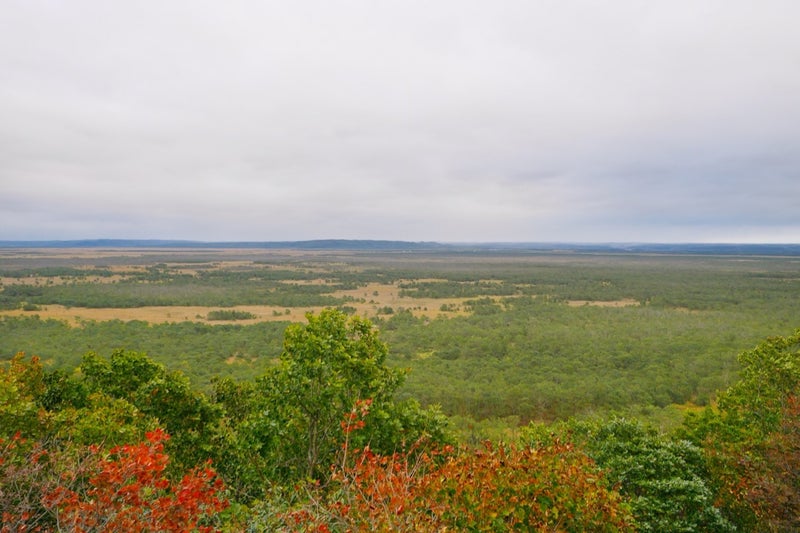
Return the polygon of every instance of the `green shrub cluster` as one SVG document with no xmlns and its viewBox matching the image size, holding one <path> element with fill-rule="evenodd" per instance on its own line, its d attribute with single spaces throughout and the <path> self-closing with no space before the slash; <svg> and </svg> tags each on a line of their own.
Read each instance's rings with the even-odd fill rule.
<svg viewBox="0 0 800 533">
<path fill-rule="evenodd" d="M 245 311 L 233 310 L 215 310 L 207 313 L 207 320 L 212 321 L 229 320 L 248 320 L 258 318 L 253 313 Z"/>
</svg>

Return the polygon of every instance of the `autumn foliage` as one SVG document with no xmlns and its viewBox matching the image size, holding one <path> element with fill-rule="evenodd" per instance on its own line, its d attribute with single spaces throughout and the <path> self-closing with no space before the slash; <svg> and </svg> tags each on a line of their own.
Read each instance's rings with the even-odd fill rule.
<svg viewBox="0 0 800 533">
<path fill-rule="evenodd" d="M 445 448 L 414 453 L 383 455 L 373 453 L 368 447 L 354 451 L 352 460 L 335 467 L 327 494 L 312 494 L 311 504 L 287 514 L 287 524 L 300 531 L 513 531 L 621 531 L 633 529 L 633 520 L 629 510 L 618 493 L 606 486 L 602 474 L 589 457 L 574 449 L 571 444 L 557 442 L 552 445 L 539 448 L 485 444 L 480 450 Z M 344 427 L 351 431 L 359 428 L 351 413 Z"/>
<path fill-rule="evenodd" d="M 50 451 L 17 435 L 8 441 L 0 441 L 0 502 L 3 506 L 1 533 L 29 531 L 113 532 L 153 532 L 214 531 L 216 516 L 229 505 L 221 495 L 222 481 L 209 466 L 192 470 L 175 483 L 167 479 L 164 473 L 170 459 L 163 451 L 163 443 L 170 437 L 160 429 L 147 434 L 146 442 L 115 447 L 106 453 L 96 446 L 71 451 L 55 450 Z"/>
<path fill-rule="evenodd" d="M 193 470 L 176 483 L 172 483 L 163 475 L 170 458 L 163 452 L 163 443 L 170 437 L 160 429 L 147 434 L 146 442 L 113 448 L 107 456 L 94 447 L 92 451 L 97 455 L 95 473 L 88 481 L 87 489 L 81 493 L 60 486 L 44 498 L 47 505 L 56 508 L 59 526 L 75 532 L 96 531 L 116 531 L 139 532 L 162 531 L 174 532 L 191 531 L 214 531 L 208 521 L 227 506 L 227 501 L 220 497 L 222 482 L 210 466 Z"/>
</svg>

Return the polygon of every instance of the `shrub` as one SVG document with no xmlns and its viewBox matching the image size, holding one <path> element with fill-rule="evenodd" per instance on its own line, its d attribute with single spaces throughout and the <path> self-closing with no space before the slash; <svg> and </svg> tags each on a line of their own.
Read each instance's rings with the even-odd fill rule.
<svg viewBox="0 0 800 533">
<path fill-rule="evenodd" d="M 230 310 L 215 310 L 213 311 L 209 311 L 206 318 L 210 321 L 233 320 L 248 320 L 258 318 L 255 314 L 246 311 Z"/>
<path fill-rule="evenodd" d="M 324 489 L 311 489 L 309 504 L 285 514 L 285 526 L 300 531 L 514 531 L 625 531 L 634 529 L 633 519 L 629 509 L 617 492 L 608 488 L 602 473 L 590 458 L 567 443 L 555 442 L 548 446 L 535 448 L 485 444 L 480 450 L 445 448 L 437 450 L 383 455 L 374 453 L 367 447 L 357 450 L 348 458 L 348 439 L 342 447 L 340 463 L 333 467 L 332 484 Z M 360 402 L 341 425 L 346 435 L 362 427 L 366 410 Z"/>
<path fill-rule="evenodd" d="M 90 447 L 93 467 L 85 491 L 76 491 L 62 485 L 49 492 L 44 498 L 45 504 L 56 511 L 59 525 L 71 531 L 121 531 L 138 532 L 161 531 L 168 532 L 201 531 L 215 531 L 211 524 L 216 515 L 228 506 L 228 502 L 219 496 L 223 489 L 222 482 L 210 465 L 190 471 L 178 482 L 172 482 L 163 475 L 170 459 L 163 451 L 163 443 L 170 437 L 160 429 L 147 434 L 147 441 L 137 444 L 114 447 L 107 456 L 96 447 Z"/>
</svg>

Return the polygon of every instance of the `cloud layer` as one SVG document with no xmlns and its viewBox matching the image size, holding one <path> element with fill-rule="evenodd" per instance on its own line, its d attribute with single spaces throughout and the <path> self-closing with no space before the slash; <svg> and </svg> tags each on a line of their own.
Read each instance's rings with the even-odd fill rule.
<svg viewBox="0 0 800 533">
<path fill-rule="evenodd" d="M 796 30 L 800 4 L 792 1 L 682 0 L 667 2 L 522 1 L 480 2 L 462 1 L 132 2 L 12 0 L 3 7 L 0 37 L 0 239 L 169 238 L 208 240 L 294 240 L 320 238 L 370 238 L 453 241 L 647 241 L 800 242 L 800 34 Z"/>
</svg>

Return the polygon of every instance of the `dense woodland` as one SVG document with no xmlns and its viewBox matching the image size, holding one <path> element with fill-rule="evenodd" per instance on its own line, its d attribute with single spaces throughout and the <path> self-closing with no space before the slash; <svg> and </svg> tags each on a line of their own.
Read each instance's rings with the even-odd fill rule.
<svg viewBox="0 0 800 533">
<path fill-rule="evenodd" d="M 112 531 L 141 525 L 141 530 L 325 530 L 790 531 L 798 528 L 798 387 L 800 347 L 797 258 L 563 254 L 375 254 L 279 256 L 223 265 L 213 256 L 133 258 L 121 255 L 78 265 L 77 260 L 3 259 L 1 303 L 8 313 L 0 318 L 0 353 L 6 361 L 0 372 L 0 493 L 4 530 Z M 169 322 L 82 320 L 77 325 L 45 316 L 52 305 L 110 309 L 160 305 L 213 307 L 207 314 Z M 274 316 L 264 322 L 234 307 L 247 304 L 274 305 Z M 375 285 L 389 286 L 404 305 L 388 303 Z M 310 311 L 303 321 L 287 320 L 290 310 Z"/>
</svg>

